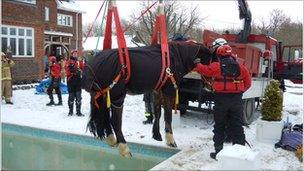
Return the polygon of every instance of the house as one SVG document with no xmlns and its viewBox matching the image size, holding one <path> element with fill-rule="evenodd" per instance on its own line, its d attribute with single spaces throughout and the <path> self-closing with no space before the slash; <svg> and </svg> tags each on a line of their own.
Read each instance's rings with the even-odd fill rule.
<svg viewBox="0 0 304 171">
<path fill-rule="evenodd" d="M 2 13 L 1 36 L 1 41 L 0 48 L 3 52 L 7 52 L 8 45 L 11 47 L 13 58 L 16 64 L 12 69 L 14 83 L 19 82 L 24 82 L 41 80 L 44 76 L 44 66 L 43 57 L 45 54 L 54 55 L 59 58 L 67 54 L 72 49 L 82 50 L 82 12 L 77 5 L 74 0 L 2 0 Z"/>
</svg>

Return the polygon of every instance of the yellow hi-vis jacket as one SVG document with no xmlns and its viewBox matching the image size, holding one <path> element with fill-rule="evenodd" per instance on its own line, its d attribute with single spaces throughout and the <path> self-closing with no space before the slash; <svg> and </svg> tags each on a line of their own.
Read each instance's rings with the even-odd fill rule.
<svg viewBox="0 0 304 171">
<path fill-rule="evenodd" d="M 2 63 L 2 67 L 1 65 L 2 73 L 2 81 L 7 80 L 12 80 L 11 71 L 11 69 L 9 69 L 15 65 L 13 64 L 15 64 L 13 60 L 3 60 L 1 61 Z"/>
</svg>

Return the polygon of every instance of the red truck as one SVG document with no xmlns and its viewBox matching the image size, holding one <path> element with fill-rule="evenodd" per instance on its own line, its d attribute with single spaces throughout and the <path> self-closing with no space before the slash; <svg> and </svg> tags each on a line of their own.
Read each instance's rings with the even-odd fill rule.
<svg viewBox="0 0 304 171">
<path fill-rule="evenodd" d="M 282 47 L 282 44 L 275 39 L 269 36 L 263 35 L 250 34 L 251 30 L 251 14 L 246 1 L 244 0 L 238 0 L 240 13 L 240 19 L 245 19 L 243 30 L 238 34 L 218 34 L 209 30 L 203 30 L 203 42 L 207 47 L 211 47 L 213 41 L 218 38 L 224 38 L 233 49 L 233 53 L 237 55 L 250 72 L 253 79 L 252 86 L 248 91 L 244 93 L 243 98 L 244 113 L 243 118 L 245 124 L 249 124 L 253 121 L 255 110 L 264 92 L 264 90 L 270 79 L 274 78 L 280 80 L 287 79 L 291 79 L 293 82 L 302 83 L 302 66 L 303 62 L 302 53 L 302 45 L 294 46 L 286 46 Z M 206 112 L 211 114 L 212 110 L 213 96 L 211 92 L 206 89 L 207 85 L 198 73 L 188 73 L 183 79 L 180 84 L 180 102 L 179 109 L 182 115 L 188 110 L 193 110 Z M 190 101 L 194 102 L 189 105 Z"/>
</svg>

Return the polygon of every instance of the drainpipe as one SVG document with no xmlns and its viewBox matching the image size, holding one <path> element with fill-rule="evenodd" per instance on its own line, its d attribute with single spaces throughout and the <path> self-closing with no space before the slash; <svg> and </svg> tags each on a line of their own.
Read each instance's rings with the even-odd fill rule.
<svg viewBox="0 0 304 171">
<path fill-rule="evenodd" d="M 78 27 L 78 14 L 79 14 L 77 11 L 76 16 L 76 50 L 78 50 L 78 30 L 79 32 Z"/>
</svg>

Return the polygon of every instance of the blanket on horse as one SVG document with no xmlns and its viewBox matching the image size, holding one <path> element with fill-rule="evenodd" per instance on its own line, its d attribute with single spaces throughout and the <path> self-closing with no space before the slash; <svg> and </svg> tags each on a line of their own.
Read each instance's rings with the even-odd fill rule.
<svg viewBox="0 0 304 171">
<path fill-rule="evenodd" d="M 136 94 L 141 94 L 145 92 L 153 89 L 157 82 L 159 78 L 161 71 L 161 45 L 152 45 L 150 46 L 134 48 L 128 48 L 130 58 L 131 68 L 131 77 L 129 82 L 127 85 L 119 84 L 121 81 L 115 86 L 122 86 L 118 89 L 126 89 L 129 93 Z M 98 53 L 88 64 L 89 69 L 85 69 L 83 77 L 85 81 L 83 87 L 88 91 L 92 90 L 96 91 L 97 87 L 92 87 L 92 82 L 96 82 L 101 89 L 109 86 L 121 70 L 121 63 L 120 65 L 118 50 L 116 49 L 111 49 L 109 50 L 104 50 Z M 193 44 L 192 45 L 188 44 L 170 43 L 169 45 L 171 64 L 170 68 L 175 77 L 177 81 L 181 79 L 189 70 L 189 68 L 193 68 L 193 58 L 204 58 L 199 54 L 207 54 L 200 52 L 201 50 L 210 52 L 206 48 L 201 45 Z M 168 82 L 163 86 L 173 90 L 167 93 L 174 95 L 173 85 Z"/>
</svg>

